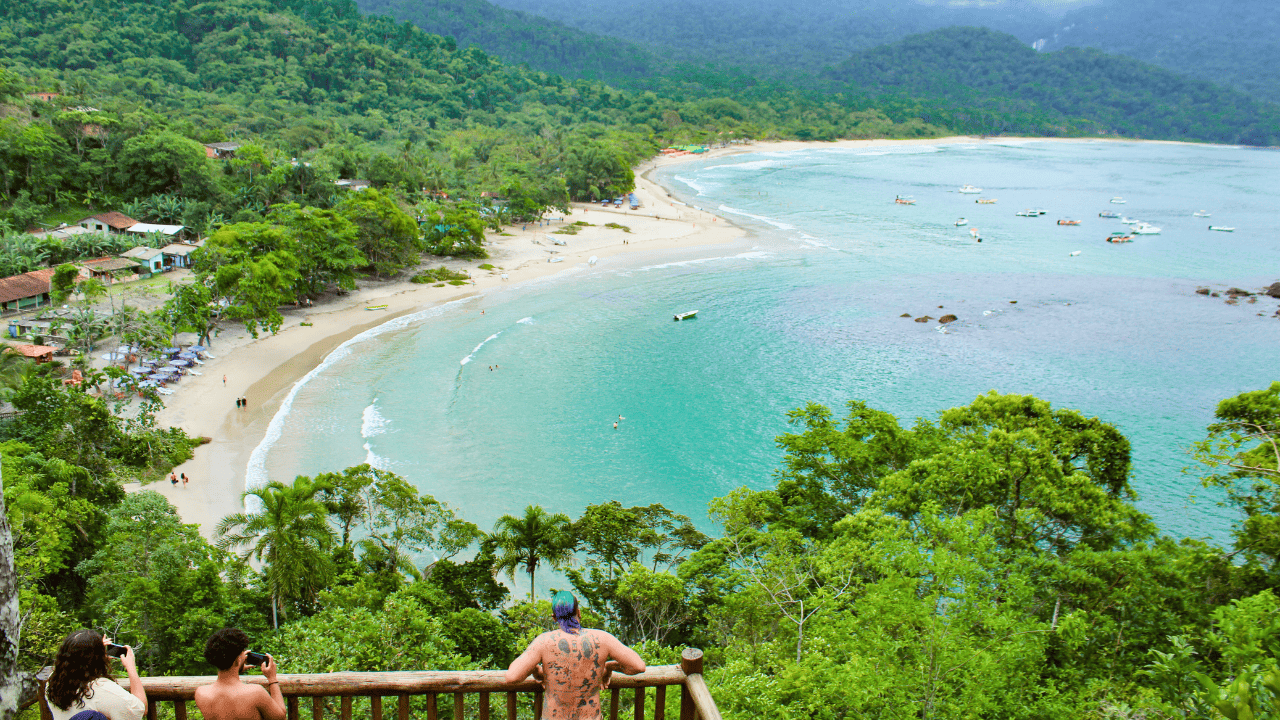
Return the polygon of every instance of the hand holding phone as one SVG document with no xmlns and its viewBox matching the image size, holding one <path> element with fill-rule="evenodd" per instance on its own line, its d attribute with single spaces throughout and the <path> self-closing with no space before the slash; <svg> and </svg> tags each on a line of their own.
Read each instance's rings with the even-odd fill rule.
<svg viewBox="0 0 1280 720">
<path fill-rule="evenodd" d="M 126 655 L 128 650 L 127 646 L 111 643 L 106 643 L 106 652 L 109 657 L 122 658 Z"/>
<path fill-rule="evenodd" d="M 268 656 L 265 654 L 253 651 L 248 651 L 246 655 L 245 666 L 250 667 L 258 667 L 263 665 L 266 661 Z"/>
</svg>

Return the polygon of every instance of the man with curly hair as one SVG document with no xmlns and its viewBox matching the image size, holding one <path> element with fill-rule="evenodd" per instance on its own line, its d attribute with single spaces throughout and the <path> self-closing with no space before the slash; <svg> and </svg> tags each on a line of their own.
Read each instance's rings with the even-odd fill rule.
<svg viewBox="0 0 1280 720">
<path fill-rule="evenodd" d="M 286 708 L 277 675 L 275 660 L 269 654 L 260 667 L 267 681 L 266 690 L 260 685 L 243 683 L 239 676 L 248 656 L 249 638 L 243 631 L 235 628 L 225 628 L 214 633 L 207 641 L 204 653 L 205 658 L 218 669 L 218 680 L 195 690 L 195 703 L 206 720 L 286 720 Z"/>
</svg>

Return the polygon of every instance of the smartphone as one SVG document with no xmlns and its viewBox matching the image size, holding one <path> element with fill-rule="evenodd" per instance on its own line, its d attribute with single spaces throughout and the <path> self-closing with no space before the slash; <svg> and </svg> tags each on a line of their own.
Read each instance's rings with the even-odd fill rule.
<svg viewBox="0 0 1280 720">
<path fill-rule="evenodd" d="M 124 657 L 127 652 L 126 646 L 112 643 L 106 645 L 106 652 L 108 656 L 119 658 Z"/>
<path fill-rule="evenodd" d="M 267 655 L 265 654 L 253 651 L 249 651 L 246 656 L 245 665 L 248 666 L 262 666 L 267 660 Z"/>
</svg>

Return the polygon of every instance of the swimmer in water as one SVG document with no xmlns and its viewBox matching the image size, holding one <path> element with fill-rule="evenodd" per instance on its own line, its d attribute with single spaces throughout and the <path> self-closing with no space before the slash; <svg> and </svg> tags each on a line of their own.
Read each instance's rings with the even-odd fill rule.
<svg viewBox="0 0 1280 720">
<path fill-rule="evenodd" d="M 618 422 L 615 421 L 613 424 L 613 428 L 616 429 L 618 428 Z"/>
</svg>

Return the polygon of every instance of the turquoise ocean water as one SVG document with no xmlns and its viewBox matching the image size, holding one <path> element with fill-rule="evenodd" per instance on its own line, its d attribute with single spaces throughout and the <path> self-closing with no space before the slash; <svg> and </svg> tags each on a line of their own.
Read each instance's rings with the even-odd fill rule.
<svg viewBox="0 0 1280 720">
<path fill-rule="evenodd" d="M 1280 325 L 1274 300 L 1231 306 L 1193 293 L 1198 284 L 1258 288 L 1280 278 L 1280 152 L 1229 147 L 1031 141 L 750 154 L 669 167 L 656 176 L 680 200 L 720 213 L 753 231 L 744 242 L 659 259 L 641 253 L 400 319 L 345 346 L 291 391 L 248 469 L 250 482 L 337 469 L 367 461 L 400 473 L 484 528 L 533 502 L 575 516 L 588 504 L 616 498 L 626 504 L 662 503 L 711 531 L 706 502 L 738 486 L 769 488 L 780 457 L 772 438 L 788 429 L 784 413 L 813 400 L 836 407 L 857 398 L 910 422 L 988 392 L 1029 393 L 1117 424 L 1133 443 L 1139 504 L 1166 533 L 1228 542 L 1232 516 L 1183 469 L 1218 400 L 1280 379 Z M 1097 217 L 1108 209 L 1151 222 L 1164 231 L 1121 246 L 1102 241 L 1122 224 Z M 958 315 L 945 332 L 899 315 Z M 970 182 L 999 203 L 980 206 L 957 189 Z M 699 309 L 696 321 L 673 323 L 673 312 Z M 1015 217 L 1015 210 L 1044 207 L 1042 218 Z M 1235 233 L 1208 232 L 1208 223 L 1236 226 Z M 895 205 L 897 194 L 915 196 L 915 206 Z M 1064 216 L 1082 221 L 1078 228 L 1055 225 Z M 984 242 L 973 242 L 967 227 L 979 227 Z"/>
</svg>

